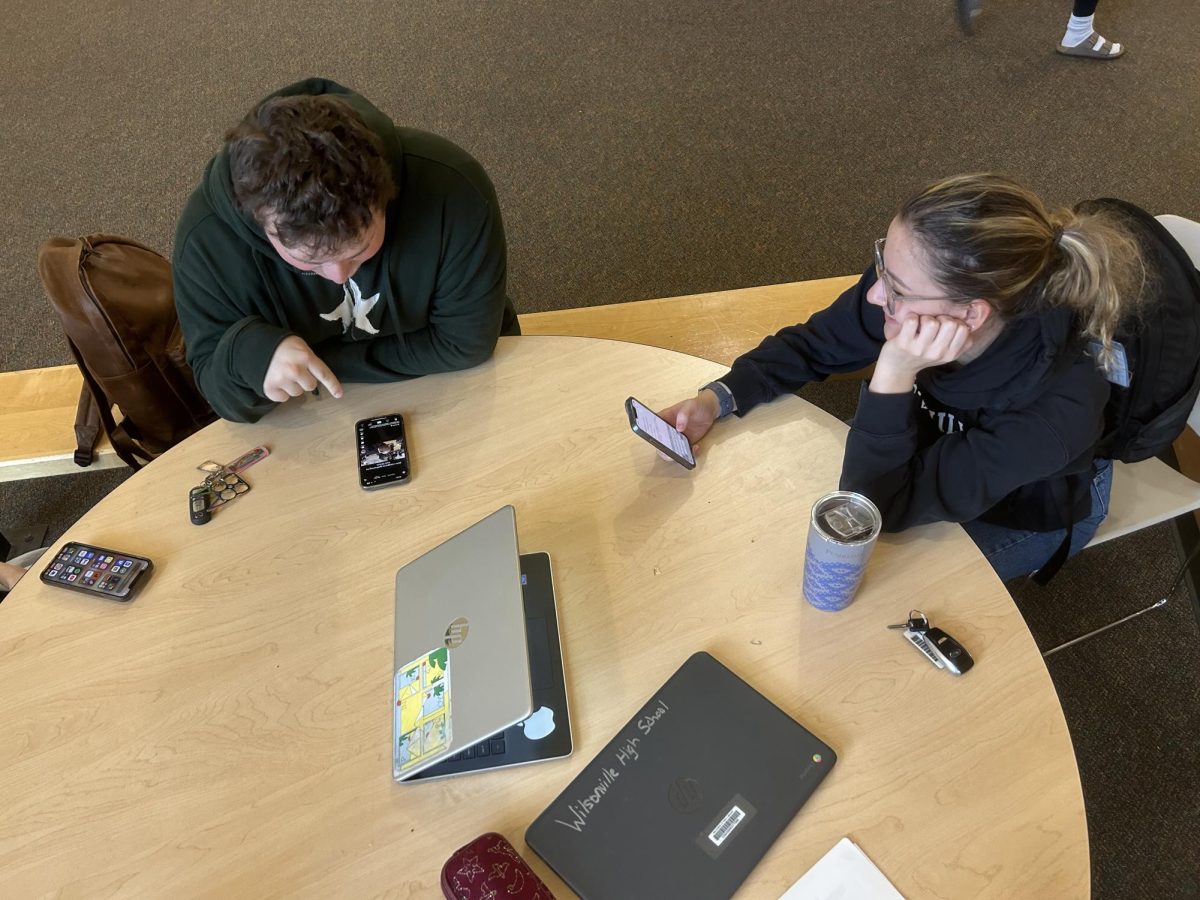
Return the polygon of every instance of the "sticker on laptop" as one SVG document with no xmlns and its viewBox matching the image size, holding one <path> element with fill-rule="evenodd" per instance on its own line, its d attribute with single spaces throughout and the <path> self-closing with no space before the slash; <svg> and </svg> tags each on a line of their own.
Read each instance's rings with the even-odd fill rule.
<svg viewBox="0 0 1200 900">
<path fill-rule="evenodd" d="M 757 813 L 757 809 L 739 794 L 735 794 L 731 801 L 724 806 L 713 820 L 709 822 L 695 840 L 695 844 L 711 858 L 716 860 L 739 833 L 740 834 Z"/>
<path fill-rule="evenodd" d="M 394 766 L 397 773 L 404 773 L 446 749 L 451 743 L 451 700 L 448 649 L 440 647 L 397 669 L 394 679 L 394 733 L 395 737 Z"/>
</svg>

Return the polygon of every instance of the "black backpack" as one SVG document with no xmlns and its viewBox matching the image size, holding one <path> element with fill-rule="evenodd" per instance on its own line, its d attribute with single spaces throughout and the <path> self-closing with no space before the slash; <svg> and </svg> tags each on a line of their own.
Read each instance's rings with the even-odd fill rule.
<svg viewBox="0 0 1200 900">
<path fill-rule="evenodd" d="M 1128 387 L 1113 384 L 1106 412 L 1106 431 L 1094 455 L 1130 463 L 1145 460 L 1166 450 L 1184 430 L 1200 390 L 1200 274 L 1186 252 L 1160 222 L 1143 210 L 1127 202 L 1106 198 L 1081 205 L 1081 212 L 1100 206 L 1116 209 L 1140 242 L 1147 270 L 1151 274 L 1147 289 L 1152 293 L 1139 314 L 1122 323 L 1115 338 L 1123 345 L 1130 375 Z"/>
<path fill-rule="evenodd" d="M 1133 463 L 1156 456 L 1168 449 L 1185 428 L 1200 391 L 1200 274 L 1188 255 L 1166 228 L 1147 212 L 1125 201 L 1106 198 L 1079 204 L 1079 212 L 1115 211 L 1139 242 L 1148 277 L 1146 288 L 1149 294 L 1138 313 L 1124 320 L 1114 336 L 1124 349 L 1128 386 L 1113 383 L 1105 412 L 1105 432 L 1093 452 L 1094 457 Z M 1073 486 L 1064 481 L 1050 482 L 1054 499 L 1069 523 L 1072 512 L 1086 495 L 1085 480 L 1076 480 Z M 1066 561 L 1072 539 L 1073 524 L 1068 523 L 1065 540 L 1033 577 L 1034 582 L 1045 586 Z"/>
</svg>

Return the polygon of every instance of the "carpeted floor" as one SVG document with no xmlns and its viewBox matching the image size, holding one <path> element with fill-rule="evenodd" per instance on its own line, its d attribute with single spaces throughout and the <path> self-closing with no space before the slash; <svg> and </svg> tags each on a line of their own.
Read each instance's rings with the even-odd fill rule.
<svg viewBox="0 0 1200 900">
<path fill-rule="evenodd" d="M 895 205 L 930 177 L 996 168 L 1021 176 L 1055 203 L 1116 194 L 1153 210 L 1200 218 L 1200 142 L 1192 111 L 1200 94 L 1194 0 L 1102 0 L 1098 29 L 1130 47 L 1125 59 L 1106 64 L 1055 55 L 1070 0 L 987 0 L 973 40 L 957 33 L 950 0 L 879 4 L 789 0 L 532 2 L 378 4 L 357 2 L 320 6 L 288 0 L 252 4 L 124 3 L 111 0 L 85 6 L 49 0 L 7 9 L 0 44 L 3 56 L 7 228 L 0 237 L 0 370 L 65 363 L 69 357 L 35 276 L 35 248 L 50 233 L 122 232 L 169 251 L 176 215 L 223 134 L 260 95 L 305 75 L 324 74 L 357 88 L 401 122 L 446 134 L 475 154 L 493 176 L 505 214 L 510 250 L 510 291 L 522 313 L 835 275 L 862 270 Z M 1200 865 L 1200 644 L 1192 602 L 1181 590 L 1169 606 L 1048 661 L 1075 739 L 1088 809 L 1096 897 L 1198 897 Z M 1040 645 L 1046 647 L 1148 603 L 1165 591 L 1181 556 L 1165 526 L 1097 548 L 1077 559 L 1048 590 L 1010 586 Z M 0 486 L 0 527 L 49 521 L 53 538 L 123 476 L 98 473 Z M 806 388 L 810 398 L 845 417 L 853 400 L 843 387 Z"/>
</svg>

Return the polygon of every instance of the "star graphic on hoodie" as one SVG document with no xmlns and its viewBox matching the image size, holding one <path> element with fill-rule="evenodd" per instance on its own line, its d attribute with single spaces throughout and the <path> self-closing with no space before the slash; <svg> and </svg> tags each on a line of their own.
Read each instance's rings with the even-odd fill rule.
<svg viewBox="0 0 1200 900">
<path fill-rule="evenodd" d="M 359 287 L 351 277 L 344 286 L 344 298 L 341 304 L 331 312 L 319 316 L 326 321 L 341 321 L 344 335 L 352 326 L 368 334 L 378 334 L 378 329 L 368 320 L 368 315 L 378 302 L 380 293 L 364 298 Z"/>
</svg>

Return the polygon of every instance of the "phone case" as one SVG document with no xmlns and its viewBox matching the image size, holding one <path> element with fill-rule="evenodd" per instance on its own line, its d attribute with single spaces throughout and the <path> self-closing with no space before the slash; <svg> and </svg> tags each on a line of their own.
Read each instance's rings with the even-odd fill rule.
<svg viewBox="0 0 1200 900">
<path fill-rule="evenodd" d="M 153 562 L 145 557 L 69 540 L 59 548 L 42 571 L 39 577 L 44 584 L 123 602 L 133 599 L 153 571 Z"/>
<path fill-rule="evenodd" d="M 369 491 L 409 483 L 412 476 L 411 463 L 404 417 L 401 413 L 359 420 L 356 424 L 356 442 L 358 454 L 358 468 L 360 487 Z M 399 471 L 390 473 L 378 468 L 368 469 L 364 467 L 364 444 L 367 430 L 394 419 L 399 431 L 399 437 L 391 439 L 388 443 L 393 443 L 400 452 L 400 459 L 394 468 L 398 467 Z"/>
<path fill-rule="evenodd" d="M 652 435 L 641 429 L 639 425 L 635 404 L 646 409 L 650 416 L 659 421 L 664 427 L 674 430 L 674 426 L 667 422 L 635 398 L 630 396 L 625 402 L 625 408 L 631 430 L 653 446 L 660 452 L 684 467 L 690 470 L 695 468 L 696 464 L 695 460 L 684 457 Z"/>
<path fill-rule="evenodd" d="M 482 900 L 499 897 L 509 900 L 553 900 L 554 895 L 502 834 L 491 832 L 478 837 L 452 854 L 442 868 L 441 883 L 443 894 L 449 900 Z"/>
</svg>

